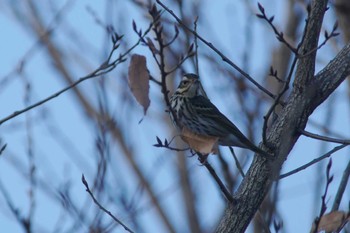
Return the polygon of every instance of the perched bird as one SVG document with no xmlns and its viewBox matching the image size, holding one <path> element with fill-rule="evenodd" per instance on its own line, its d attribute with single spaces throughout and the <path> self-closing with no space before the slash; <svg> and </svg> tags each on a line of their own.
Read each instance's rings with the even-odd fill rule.
<svg viewBox="0 0 350 233">
<path fill-rule="evenodd" d="M 208 98 L 200 82 L 199 77 L 195 74 L 185 74 L 182 79 L 177 89 L 170 99 L 171 108 L 170 115 L 174 123 L 182 132 L 182 137 L 185 133 L 185 138 L 199 138 L 200 142 L 206 141 L 207 138 L 212 144 L 212 146 L 217 143 L 224 146 L 231 146 L 245 148 L 261 154 L 268 154 L 256 146 L 224 115 L 217 108 Z M 188 140 L 184 140 L 190 145 L 190 147 L 198 152 L 201 152 L 192 147 Z"/>
</svg>

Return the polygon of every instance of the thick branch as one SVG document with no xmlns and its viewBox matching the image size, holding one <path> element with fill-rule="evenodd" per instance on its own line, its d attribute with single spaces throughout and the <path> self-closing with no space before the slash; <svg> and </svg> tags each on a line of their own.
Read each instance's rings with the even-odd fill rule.
<svg viewBox="0 0 350 233">
<path fill-rule="evenodd" d="M 306 56 L 300 58 L 296 72 L 296 76 L 294 84 L 297 88 L 304 88 L 306 83 L 307 83 L 313 78 L 315 70 L 315 60 L 317 51 L 318 41 L 321 28 L 325 11 L 327 6 L 327 0 L 322 0 L 318 1 L 312 1 L 310 16 L 307 20 L 307 26 L 305 34 L 304 42 L 301 47 L 299 51 L 300 55 L 306 54 L 313 50 L 315 51 Z"/>
<path fill-rule="evenodd" d="M 294 88 L 285 107 L 269 132 L 267 139 L 273 150 L 276 158 L 272 161 L 268 161 L 262 157 L 256 156 L 246 176 L 242 182 L 235 197 L 237 204 L 229 204 L 224 216 L 217 229 L 217 232 L 243 232 L 246 228 L 262 202 L 272 182 L 278 174 L 283 163 L 300 135 L 298 129 L 304 129 L 306 125 L 308 118 L 312 113 L 345 79 L 350 73 L 350 43 L 342 49 L 342 50 L 314 79 L 301 91 Z M 307 75 L 307 70 L 299 75 Z"/>
</svg>

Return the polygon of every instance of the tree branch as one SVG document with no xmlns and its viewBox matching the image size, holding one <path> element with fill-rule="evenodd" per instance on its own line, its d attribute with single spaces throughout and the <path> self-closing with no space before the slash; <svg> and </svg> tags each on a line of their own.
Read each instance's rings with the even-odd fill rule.
<svg viewBox="0 0 350 233">
<path fill-rule="evenodd" d="M 234 203 L 235 201 L 235 200 L 232 195 L 228 190 L 219 177 L 213 168 L 208 162 L 206 158 L 204 162 L 203 163 L 203 164 L 207 169 L 214 179 L 218 185 L 220 189 L 229 203 Z M 202 159 L 203 157 L 203 156 L 198 154 L 199 158 Z"/>
<path fill-rule="evenodd" d="M 223 61 L 230 65 L 231 66 L 235 69 L 258 88 L 259 89 L 272 98 L 276 97 L 269 91 L 252 78 L 250 75 L 245 72 L 233 62 L 228 58 L 211 43 L 206 40 L 202 37 L 194 30 L 193 30 L 188 26 L 171 10 L 166 6 L 159 0 L 155 1 L 161 6 L 170 14 L 174 17 L 179 24 L 187 30 L 189 31 L 197 38 L 221 57 Z"/>
<path fill-rule="evenodd" d="M 307 83 L 314 77 L 315 67 L 315 60 L 317 52 L 317 48 L 316 50 L 313 49 L 318 47 L 319 36 L 323 20 L 324 14 L 326 10 L 328 1 L 326 0 L 320 1 L 312 1 L 311 6 L 310 12 L 309 16 L 307 20 L 307 26 L 303 44 L 298 52 L 299 55 L 301 55 L 296 72 L 296 76 L 294 84 L 297 88 L 304 88 Z M 302 55 L 308 54 L 308 56 L 304 56 Z M 313 51 L 312 54 L 308 52 Z"/>
<path fill-rule="evenodd" d="M 349 145 L 344 144 L 342 145 L 340 145 L 334 148 L 330 151 L 323 155 L 311 161 L 310 162 L 303 165 L 291 171 L 286 173 L 279 176 L 279 179 L 281 179 L 285 178 L 305 169 L 322 160 L 329 157 L 337 151 L 342 149 Z"/>
<path fill-rule="evenodd" d="M 341 139 L 335 138 L 324 136 L 323 136 L 309 132 L 304 130 L 300 130 L 300 133 L 305 136 L 308 137 L 315 139 L 317 139 L 323 141 L 332 142 L 334 143 L 345 144 L 349 145 L 350 144 L 350 140 Z"/>
<path fill-rule="evenodd" d="M 335 198 L 332 208 L 332 211 L 334 211 L 338 210 L 343 195 L 349 179 L 350 173 L 350 159 L 349 161 L 345 170 L 344 170 L 342 178 L 336 195 Z"/>
<path fill-rule="evenodd" d="M 91 191 L 87 182 L 83 174 L 82 176 L 82 182 L 84 185 L 86 189 L 86 192 L 88 192 L 95 204 L 103 211 L 111 217 L 114 221 L 118 223 L 122 226 L 123 226 L 126 231 L 132 233 L 134 232 L 129 228 L 122 222 L 116 217 L 108 210 L 99 203 Z"/>
<path fill-rule="evenodd" d="M 20 115 L 47 102 L 57 97 L 67 91 L 73 88 L 82 82 L 86 81 L 86 80 L 98 77 L 111 71 L 118 65 L 126 60 L 126 56 L 135 48 L 139 45 L 144 36 L 146 36 L 152 27 L 152 23 L 140 39 L 132 46 L 123 53 L 120 54 L 117 59 L 111 61 L 112 56 L 117 48 L 119 47 L 119 41 L 121 37 L 114 41 L 113 47 L 108 56 L 105 62 L 102 63 L 99 68 L 98 68 L 89 74 L 81 78 L 74 82 L 70 85 L 55 93 L 42 100 L 35 103 L 23 109 L 16 111 L 8 116 L 0 120 L 0 126 L 7 121 Z"/>
<path fill-rule="evenodd" d="M 279 115 L 279 118 L 273 123 L 267 136 L 267 140 L 275 157 L 276 158 L 268 160 L 260 156 L 256 155 L 251 166 L 241 184 L 236 195 L 237 202 L 235 205 L 229 204 L 216 232 L 244 232 L 263 200 L 270 187 L 272 181 L 278 177 L 281 167 L 300 135 L 299 129 L 305 129 L 309 117 L 313 112 L 345 79 L 350 73 L 350 43 L 344 47 L 332 61 L 320 72 L 313 78 L 309 80 L 310 72 L 310 68 L 306 65 L 313 63 L 309 59 L 314 56 L 305 57 L 299 61 L 297 69 L 297 76 L 294 83 L 294 87 L 289 97 L 287 97 L 287 103 Z M 311 10 L 311 17 L 318 19 L 322 19 L 327 1 L 314 0 L 312 6 L 315 8 L 324 10 Z M 311 34 L 306 32 L 304 43 L 314 45 L 308 40 L 317 41 L 314 37 L 318 37 L 318 34 Z M 317 27 L 321 27 L 321 23 L 316 23 L 314 26 L 306 28 L 309 30 L 320 31 Z M 313 19 L 309 23 L 313 25 Z M 308 47 L 303 44 L 302 48 Z"/>
</svg>

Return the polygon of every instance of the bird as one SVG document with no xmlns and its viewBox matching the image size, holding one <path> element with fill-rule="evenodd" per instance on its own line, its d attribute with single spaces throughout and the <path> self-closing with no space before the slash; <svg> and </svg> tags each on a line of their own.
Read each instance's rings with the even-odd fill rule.
<svg viewBox="0 0 350 233">
<path fill-rule="evenodd" d="M 266 155 L 267 153 L 253 144 L 224 114 L 220 112 L 218 108 L 210 101 L 199 79 L 198 75 L 191 73 L 183 75 L 182 79 L 176 90 L 170 99 L 170 116 L 175 126 L 180 129 L 188 140 L 188 137 L 198 139 L 202 142 L 208 139 L 214 146 L 214 142 L 220 145 L 244 148 L 260 154 Z M 190 146 L 192 144 L 185 140 Z M 196 152 L 196 148 L 193 148 Z"/>
</svg>

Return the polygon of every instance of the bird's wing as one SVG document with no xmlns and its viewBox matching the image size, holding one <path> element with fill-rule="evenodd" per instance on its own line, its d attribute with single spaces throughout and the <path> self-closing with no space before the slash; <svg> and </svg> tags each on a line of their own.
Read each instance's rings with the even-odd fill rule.
<svg viewBox="0 0 350 233">
<path fill-rule="evenodd" d="M 214 104 L 208 99 L 203 96 L 196 96 L 190 99 L 193 109 L 198 116 L 200 116 L 197 118 L 208 124 L 208 127 L 206 127 L 205 132 L 210 136 L 220 137 L 226 139 L 223 137 L 229 137 L 233 136 L 235 139 L 232 145 L 251 149 L 251 150 L 256 152 L 265 154 L 266 153 L 257 147 L 247 138 L 245 136 L 226 116 L 222 114 Z"/>
<path fill-rule="evenodd" d="M 195 112 L 199 115 L 199 118 L 202 118 L 204 122 L 205 121 L 209 123 L 215 130 L 213 131 L 217 131 L 218 135 L 210 135 L 213 136 L 225 136 L 229 134 L 233 134 L 240 138 L 244 139 L 245 137 L 235 125 L 224 115 L 219 111 L 215 105 L 210 102 L 210 100 L 202 96 L 196 96 L 192 98 L 191 99 L 191 103 L 193 107 Z M 207 130 L 210 131 L 210 129 Z"/>
</svg>

